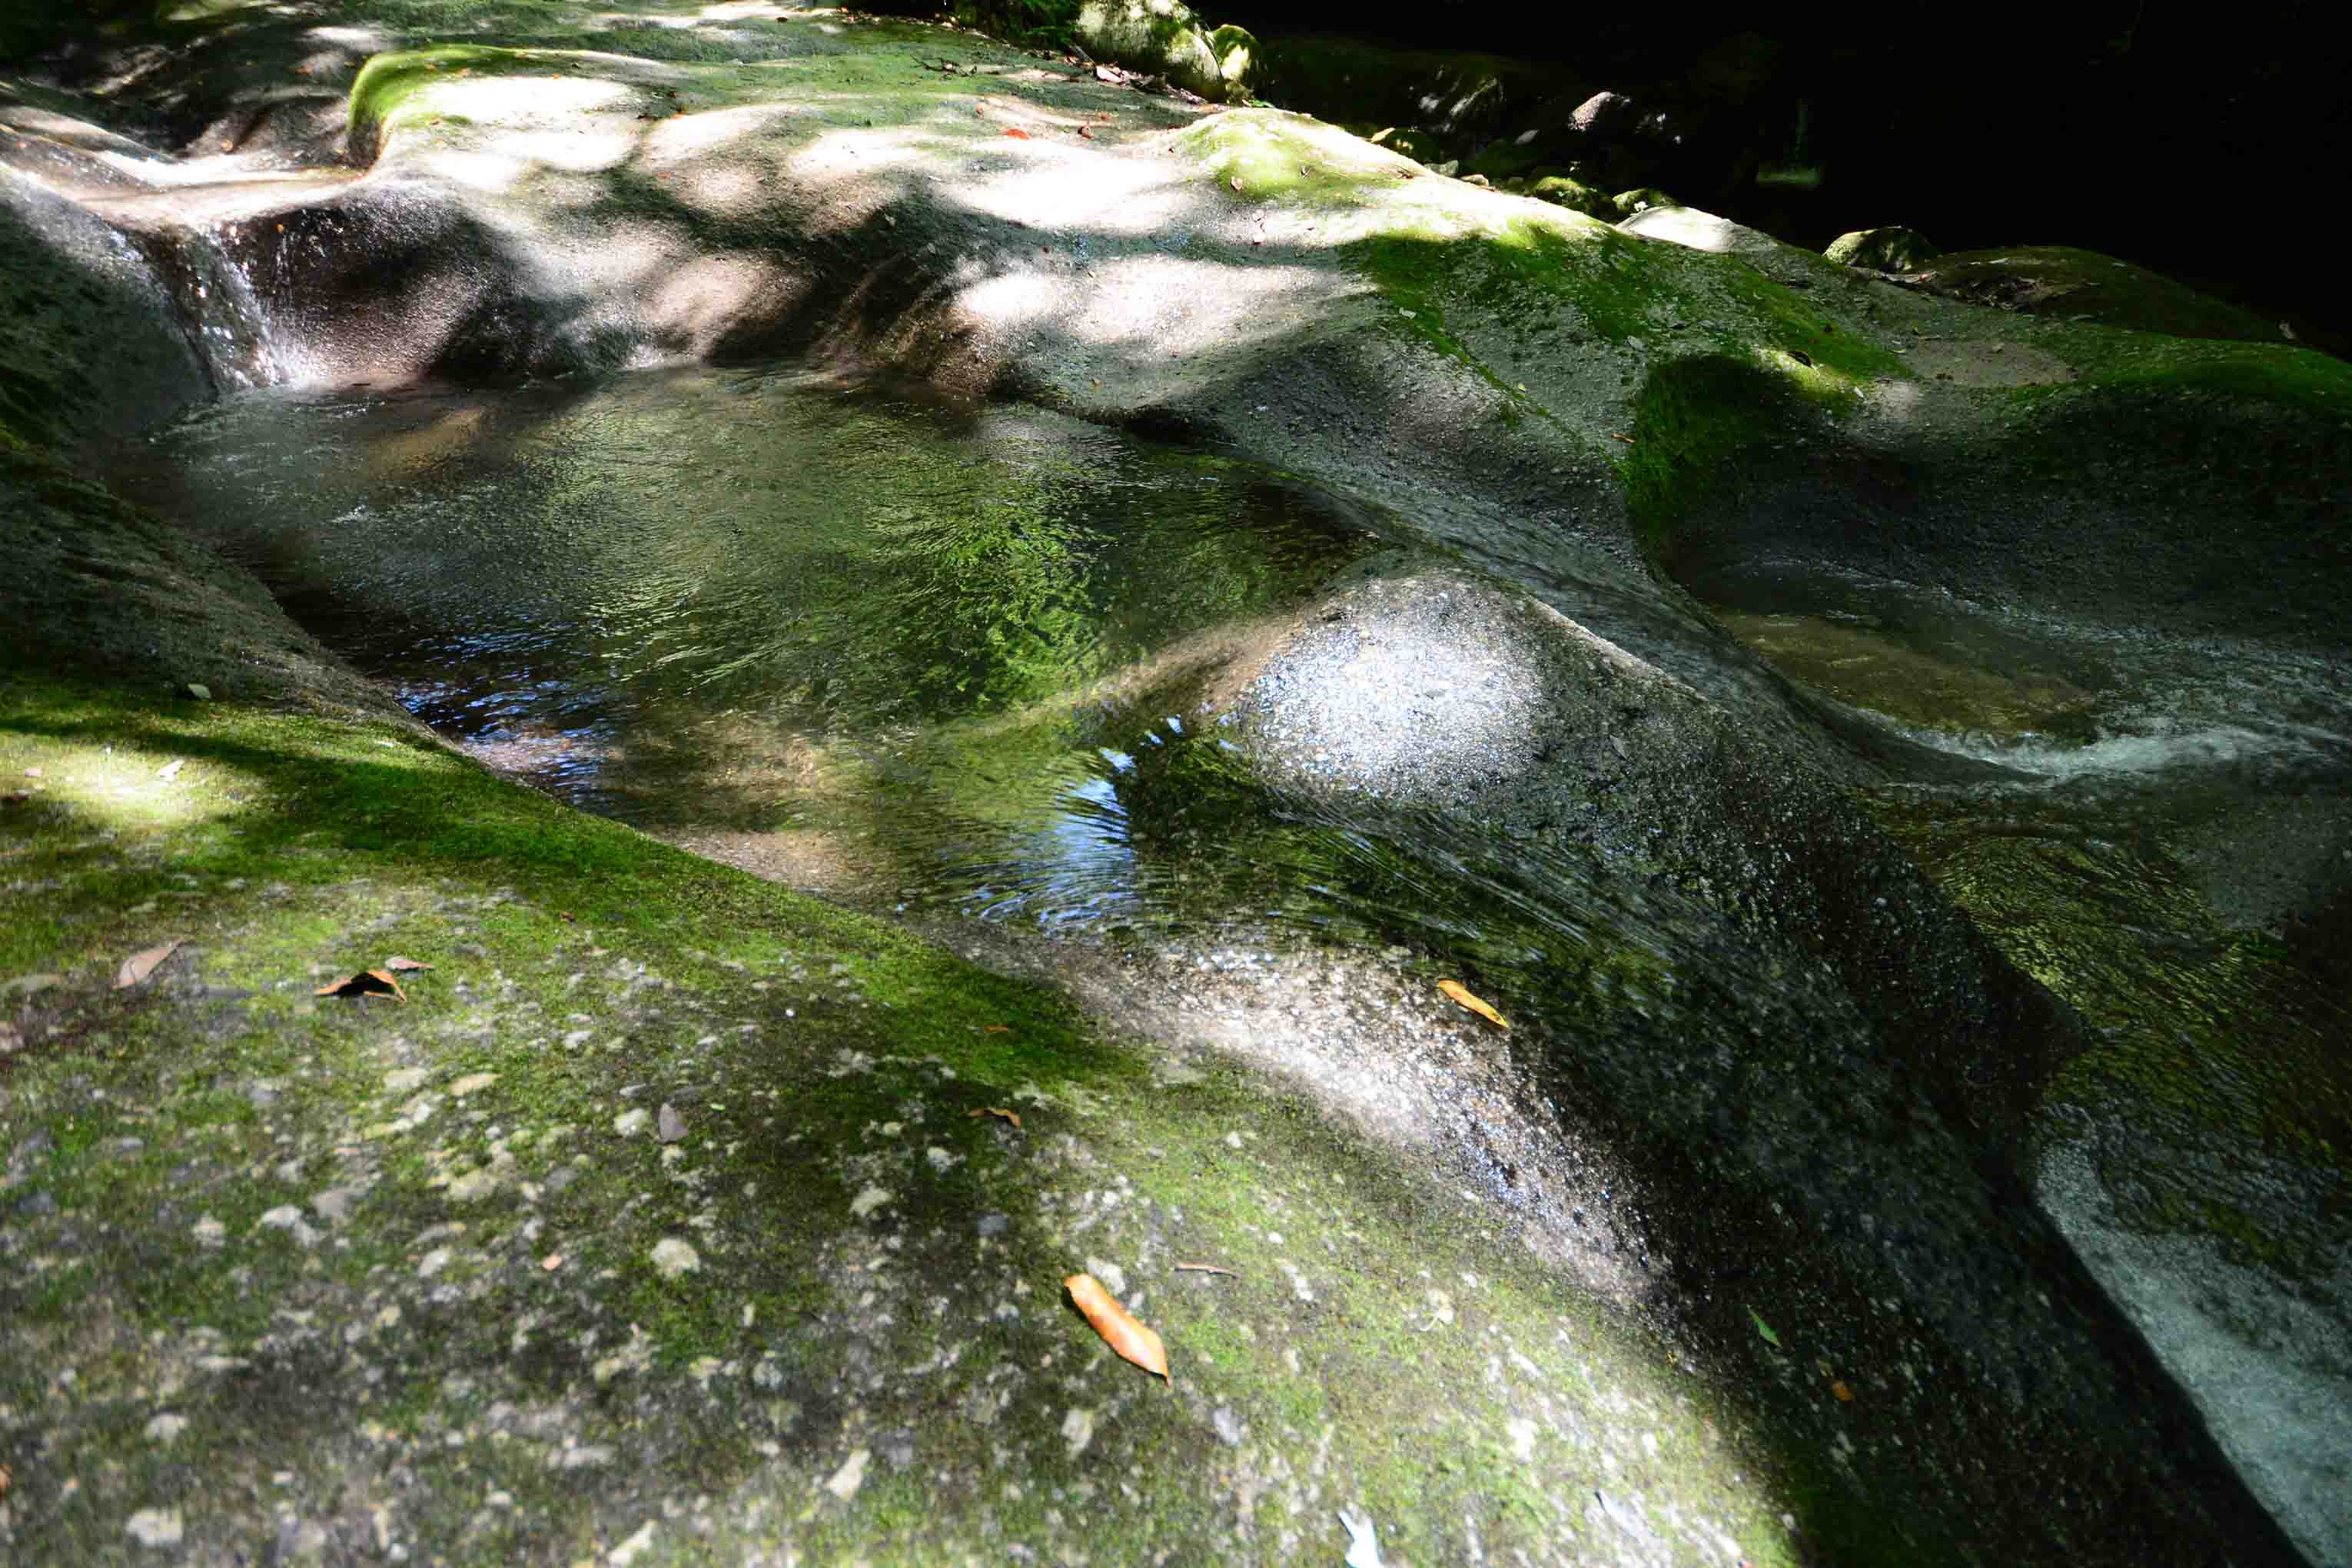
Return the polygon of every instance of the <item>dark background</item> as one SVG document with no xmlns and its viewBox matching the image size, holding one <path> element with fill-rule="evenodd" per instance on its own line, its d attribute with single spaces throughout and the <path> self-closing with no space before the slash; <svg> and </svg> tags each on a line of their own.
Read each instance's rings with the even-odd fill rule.
<svg viewBox="0 0 2352 1568">
<path fill-rule="evenodd" d="M 2340 1 L 2252 0 L 2195 9 L 2139 0 L 1790 5 L 1403 5 L 1313 0 L 1209 0 L 1202 19 L 1238 22 L 1267 34 L 1328 31 L 1412 48 L 1471 49 L 1560 64 L 1598 88 L 1716 105 L 1712 129 L 1768 159 L 1786 154 L 1804 102 L 1809 156 L 1824 173 L 1820 188 L 1801 195 L 1747 188 L 1674 195 L 1815 247 L 1849 228 L 1907 223 L 1947 251 L 2010 245 L 2065 244 L 2107 252 L 2339 338 L 2352 328 L 2329 239 L 2352 182 L 2352 121 L 2343 37 L 2352 34 L 2352 11 Z"/>
</svg>

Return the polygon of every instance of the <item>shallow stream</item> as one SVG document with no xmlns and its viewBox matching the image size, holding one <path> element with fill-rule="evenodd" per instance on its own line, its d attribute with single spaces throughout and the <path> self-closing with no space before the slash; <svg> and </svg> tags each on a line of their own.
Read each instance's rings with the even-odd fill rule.
<svg viewBox="0 0 2352 1568">
<path fill-rule="evenodd" d="M 1396 527 L 1252 464 L 1164 448 L 1032 407 L 958 408 L 843 390 L 793 366 L 569 378 L 502 390 L 242 394 L 200 411 L 132 453 L 121 482 L 252 564 L 302 622 L 477 755 L 582 805 L 768 875 L 876 908 L 946 910 L 1063 928 L 1173 930 L 1253 942 L 1318 934 L 1539 967 L 1589 935 L 1690 959 L 1677 900 L 1594 871 L 1577 846 L 1500 845 L 1459 824 L 1347 816 L 1261 790 L 1189 714 L 1231 661 L 1346 565 L 1388 542 Z M 1783 672 L 1907 741 L 1972 764 L 1969 780 L 1898 781 L 1878 797 L 1882 816 L 2029 967 L 2064 992 L 2148 989 L 2081 956 L 2126 932 L 2156 973 L 2228 947 L 2178 862 L 2184 834 L 2281 797 L 2320 799 L 2299 830 L 2326 855 L 2352 762 L 2352 684 L 2324 660 L 2052 626 L 1908 584 L 1780 562 L 1685 584 Z M 2337 1008 L 2294 983 L 2281 1005 L 2299 1037 L 2335 1027 Z M 2254 921 L 2281 934 L 2298 910 Z"/>
<path fill-rule="evenodd" d="M 1267 786 L 1202 713 L 1223 673 L 1291 623 L 1323 584 L 1376 550 L 1428 543 L 1263 468 L 1161 447 L 1032 407 L 957 408 L 847 392 L 793 369 L 698 370 L 560 381 L 502 390 L 238 394 L 129 453 L 117 482 L 250 563 L 302 623 L 476 755 L 575 803 L 747 868 L 865 907 L 1163 944 L 1187 965 L 1242 966 L 1316 943 L 1376 953 L 1403 973 L 1473 975 L 1538 1028 L 1511 1037 L 1543 1087 L 1576 1097 L 1581 1042 L 1658 1058 L 1737 1058 L 1757 1035 L 1804 1038 L 1843 1013 L 1817 978 L 1767 960 L 1704 895 L 1560 835 L 1514 840 L 1446 816 L 1309 801 Z M 2325 658 L 2062 626 L 1815 563 L 1766 563 L 1684 584 L 1732 636 L 1905 757 L 1937 759 L 1864 792 L 1880 821 L 2014 961 L 2083 1013 L 2096 1042 L 2053 1088 L 2042 1135 L 2070 1162 L 2094 1149 L 2116 1223 L 2137 1235 L 2190 1228 L 2225 1237 L 2324 1326 L 2285 1336 L 2108 1281 L 2170 1358 L 2220 1354 L 2324 1383 L 2340 1357 L 2344 1166 L 2352 1156 L 2352 1013 L 2341 962 L 2352 906 L 2311 902 L 2352 857 L 2352 680 Z M 2229 1439 L 2261 1465 L 2332 1452 L 2328 1420 L 2280 1422 L 2265 1405 Z M 1649 1268 L 1649 1244 L 1631 1233 L 1616 1246 Z"/>
</svg>

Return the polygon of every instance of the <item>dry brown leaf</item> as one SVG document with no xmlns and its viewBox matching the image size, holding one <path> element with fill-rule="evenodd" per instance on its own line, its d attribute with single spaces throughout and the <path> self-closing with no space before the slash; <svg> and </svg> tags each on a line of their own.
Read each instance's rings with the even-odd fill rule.
<svg viewBox="0 0 2352 1568">
<path fill-rule="evenodd" d="M 390 994 L 404 1005 L 404 992 L 392 974 L 383 970 L 372 970 L 367 972 L 343 975 L 314 991 L 314 995 L 361 998 L 374 994 Z"/>
<path fill-rule="evenodd" d="M 183 943 L 184 939 L 175 939 L 139 952 L 122 961 L 114 982 L 114 989 L 129 988 L 140 984 Z"/>
<path fill-rule="evenodd" d="M 1162 1341 L 1156 1331 L 1134 1319 L 1091 1274 L 1080 1273 L 1066 1278 L 1064 1284 L 1071 1299 L 1094 1329 L 1118 1355 L 1173 1384 Z"/>
<path fill-rule="evenodd" d="M 1195 1262 L 1178 1262 L 1174 1267 L 1179 1271 L 1199 1272 L 1239 1278 L 1238 1270 L 1213 1264 Z"/>
<path fill-rule="evenodd" d="M 541 1266 L 543 1271 L 553 1272 L 562 1267 L 564 1261 L 564 1256 L 559 1252 L 548 1254 L 541 1262 Z"/>
<path fill-rule="evenodd" d="M 394 973 L 433 970 L 435 964 L 394 954 L 384 961 L 383 968 Z"/>
<path fill-rule="evenodd" d="M 1231 188 L 1237 193 L 1242 190 L 1242 183 L 1237 176 L 1230 176 L 1228 183 Z"/>
<path fill-rule="evenodd" d="M 1007 1108 L 989 1107 L 972 1109 L 967 1113 L 971 1118 L 977 1119 L 986 1116 L 998 1118 L 1009 1122 L 1017 1130 L 1022 1129 L 1022 1119 L 1018 1113 Z"/>
<path fill-rule="evenodd" d="M 1491 1005 L 1472 993 L 1460 982 L 1449 979 L 1440 981 L 1437 985 L 1443 993 L 1462 1006 L 1490 1021 L 1498 1027 L 1507 1030 L 1509 1026 L 1507 1020 Z"/>
<path fill-rule="evenodd" d="M 984 1026 L 983 1032 L 989 1034 L 1003 1034 L 1011 1032 L 1009 1026 L 999 1024 Z"/>
</svg>

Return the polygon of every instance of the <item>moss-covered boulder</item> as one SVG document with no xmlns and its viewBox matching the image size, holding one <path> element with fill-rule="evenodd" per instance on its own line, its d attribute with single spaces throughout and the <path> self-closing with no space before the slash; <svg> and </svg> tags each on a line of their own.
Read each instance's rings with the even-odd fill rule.
<svg viewBox="0 0 2352 1568">
<path fill-rule="evenodd" d="M 1628 219 L 1646 212 L 1677 207 L 1680 204 L 1664 191 L 1653 187 L 1644 186 L 1620 191 L 1612 198 L 1616 215 L 1620 219 Z"/>
<path fill-rule="evenodd" d="M 1903 273 L 1916 270 L 1943 253 L 1916 230 L 1900 226 L 1889 226 L 1846 232 L 1831 242 L 1822 254 L 1838 264 Z"/>
<path fill-rule="evenodd" d="M 1093 55 L 1139 71 L 1158 75 L 1204 98 L 1222 100 L 1228 91 L 1223 59 L 1207 29 L 1181 0 L 1085 0 L 1074 26 L 1075 37 Z M 1247 48 L 1234 45 L 1245 61 Z"/>
<path fill-rule="evenodd" d="M 1263 47 L 1249 29 L 1231 23 L 1218 26 L 1209 34 L 1209 46 L 1216 60 L 1224 89 L 1219 96 L 1227 102 L 1242 102 L 1254 95 L 1263 78 Z"/>
<path fill-rule="evenodd" d="M 2293 329 L 2118 258 L 2067 247 L 2025 246 L 1935 256 L 1917 269 L 1917 286 L 1974 305 L 2173 336 L 2270 342 L 2293 342 Z"/>
<path fill-rule="evenodd" d="M 1622 216 L 1617 198 L 1572 176 L 1547 175 L 1534 181 L 1527 189 L 1528 195 L 1605 221 L 1614 221 Z"/>
</svg>

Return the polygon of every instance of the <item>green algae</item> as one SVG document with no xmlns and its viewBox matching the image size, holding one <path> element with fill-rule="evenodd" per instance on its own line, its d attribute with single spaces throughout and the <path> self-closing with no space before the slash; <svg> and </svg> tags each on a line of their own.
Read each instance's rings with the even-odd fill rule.
<svg viewBox="0 0 2352 1568">
<path fill-rule="evenodd" d="M 79 1369 L 84 1404 L 65 1441 L 108 1481 L 32 1539 L 66 1552 L 98 1551 L 124 1507 L 178 1496 L 186 1479 L 152 1457 L 145 1399 L 165 1346 L 246 1369 L 247 1394 L 190 1405 L 215 1467 L 291 1469 L 290 1495 L 328 1507 L 341 1488 L 394 1500 L 404 1537 L 433 1552 L 521 1543 L 528 1559 L 630 1532 L 632 1510 L 676 1489 L 772 1502 L 725 1510 L 713 1539 L 937 1552 L 1050 1530 L 1089 1470 L 1070 1464 L 1058 1402 L 1027 1399 L 978 1427 L 908 1405 L 925 1471 L 962 1497 L 1006 1441 L 1027 1455 L 992 1526 L 965 1509 L 914 1510 L 908 1478 L 848 1509 L 814 1486 L 899 1401 L 856 1369 L 922 1363 L 958 1341 L 978 1366 L 1066 1363 L 1116 1453 L 1156 1458 L 1096 1542 L 1158 1550 L 1231 1524 L 1200 1484 L 1265 1449 L 1332 1445 L 1401 1547 L 1434 1551 L 1466 1508 L 1491 1542 L 1535 1543 L 1574 1526 L 1552 1484 L 1514 1479 L 1544 1429 L 1532 1416 L 1514 1452 L 1460 1398 L 1492 1346 L 1511 1343 L 1536 1374 L 1605 1393 L 1654 1384 L 1654 1351 L 1590 1310 L 1561 1317 L 1552 1285 L 1487 1237 L 1478 1206 L 1412 1182 L 1305 1104 L 1230 1070 L 1171 1091 L 1139 1056 L 1095 1039 L 1059 998 L 522 792 L 400 729 L 215 706 L 158 717 L 92 688 L 17 681 L 8 688 L 0 769 L 53 784 L 5 822 L 11 876 L 43 882 L 74 869 L 82 893 L 0 960 L 64 973 L 4 1078 L 11 1187 L 42 1192 L 79 1244 L 66 1267 L 5 1285 L 16 1346 Z M 1160 1275 L 1150 1313 L 1176 1351 L 1188 1405 L 1124 1374 L 1075 1323 L 1039 1307 L 1089 1248 L 1134 1258 L 1139 1235 L 1051 1173 L 1065 1157 L 1090 1188 L 1116 1170 L 1150 1256 L 1204 1254 L 1241 1271 L 1235 1281 Z M 1756 1463 L 1700 1431 L 1707 1389 L 1668 1373 L 1633 1409 L 1662 1441 L 1615 1485 L 1674 1484 L 1770 1561 L 1786 1552 L 1769 1508 L 1733 1478 Z M 987 1215 L 982 1273 L 1034 1305 L 972 1341 L 909 1309 L 972 1271 L 964 1238 Z M 313 997 L 319 974 L 398 952 L 427 958 L 404 1005 Z M 141 988 L 105 990 L 111 956 L 163 925 L 194 940 Z M 287 1466 L 286 1435 L 316 1416 L 294 1373 L 352 1403 Z M 665 1098 L 682 1101 L 689 1137 L 658 1144 L 646 1113 Z M 1240 1528 L 1277 1534 L 1288 1506 L 1262 1490 Z M 387 1494 L 371 1454 L 402 1455 L 417 1489 Z M 166 754 L 186 765 L 144 795 L 121 786 Z M 1255 1436 L 1231 1447 L 1207 1430 L 1212 1405 Z M 856 1279 L 896 1305 L 859 1328 Z M 194 896 L 139 913 L 158 875 Z M 471 1500 L 494 1486 L 511 1514 L 478 1524 Z M 613 1469 L 622 1434 L 660 1468 Z M 331 1183 L 352 1195 L 341 1215 L 303 1195 Z M 193 1507 L 192 1530 L 233 1532 L 224 1510 Z M 527 1441 L 498 1410 L 550 1413 Z M 677 1239 L 699 1255 L 683 1273 L 660 1263 Z M 864 1225 L 835 1218 L 879 1186 Z M 1024 1128 L 966 1111 L 1018 1106 Z M 566 1483 L 583 1453 L 596 1489 Z M 1460 1456 L 1429 1473 L 1426 1443 Z"/>
<path fill-rule="evenodd" d="M 2332 1044 L 2344 1028 L 2341 1010 L 2311 972 L 2315 956 L 2260 932 L 2231 928 L 2216 916 L 2161 834 L 2110 835 L 2053 821 L 2037 827 L 1950 802 L 1876 800 L 1879 820 L 2012 960 L 2083 1014 L 2095 1027 L 2095 1042 L 2050 1088 L 2051 1103 L 2101 1108 L 2122 1096 L 2184 1126 L 2318 1167 L 2352 1175 L 2352 1074 Z M 2185 1223 L 2200 1214 L 2202 1175 L 2184 1172 L 2172 1180 L 2159 1214 Z"/>
</svg>

